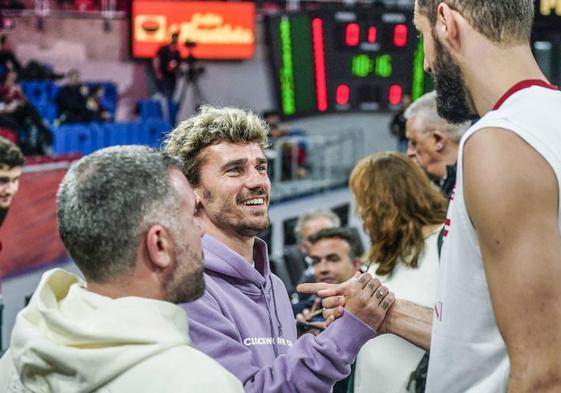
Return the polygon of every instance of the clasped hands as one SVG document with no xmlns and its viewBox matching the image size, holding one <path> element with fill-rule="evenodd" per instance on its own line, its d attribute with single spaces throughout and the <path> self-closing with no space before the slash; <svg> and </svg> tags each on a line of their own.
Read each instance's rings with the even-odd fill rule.
<svg viewBox="0 0 561 393">
<path fill-rule="evenodd" d="M 388 331 L 385 321 L 386 314 L 393 304 L 395 300 L 395 295 L 376 278 L 372 277 L 371 273 L 357 273 L 354 277 L 343 283 L 339 284 L 317 283 L 305 283 L 298 285 L 297 290 L 300 293 L 313 293 L 322 298 L 323 312 L 323 316 L 328 327 L 336 319 L 342 316 L 346 310 L 367 324 L 379 334 L 384 333 Z"/>
</svg>

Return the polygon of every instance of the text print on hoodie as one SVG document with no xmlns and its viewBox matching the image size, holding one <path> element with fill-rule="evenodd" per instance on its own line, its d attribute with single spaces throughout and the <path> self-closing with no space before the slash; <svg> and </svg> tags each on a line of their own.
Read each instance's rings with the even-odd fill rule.
<svg viewBox="0 0 561 393">
<path fill-rule="evenodd" d="M 367 325 L 348 312 L 318 336 L 307 334 L 296 340 L 296 326 L 286 288 L 280 279 L 270 272 L 266 245 L 261 239 L 255 238 L 254 253 L 255 269 L 242 257 L 211 236 L 205 234 L 203 241 L 206 291 L 201 299 L 184 305 L 188 315 L 192 345 L 215 359 L 240 379 L 244 385 L 246 393 L 290 393 L 294 392 L 317 393 L 329 393 L 334 383 L 346 377 L 361 345 L 376 335 L 374 331 Z"/>
<path fill-rule="evenodd" d="M 188 327 L 184 311 L 172 303 L 140 297 L 126 297 L 114 299 L 98 295 L 85 289 L 85 284 L 80 278 L 57 268 L 45 273 L 29 305 L 19 313 L 12 335 L 11 348 L 0 360 L 0 392 L 67 393 L 97 392 L 101 393 L 210 392 L 242 393 L 243 389 L 239 381 L 217 363 L 201 352 L 189 346 Z"/>
</svg>

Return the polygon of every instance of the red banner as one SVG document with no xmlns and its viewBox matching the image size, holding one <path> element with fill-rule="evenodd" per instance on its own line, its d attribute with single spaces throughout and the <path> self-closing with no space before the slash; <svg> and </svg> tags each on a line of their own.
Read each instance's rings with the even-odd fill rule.
<svg viewBox="0 0 561 393">
<path fill-rule="evenodd" d="M 193 56 L 198 59 L 247 59 L 253 57 L 255 46 L 255 4 L 247 2 L 232 3 L 228 2 L 218 2 L 159 0 L 133 0 L 131 10 L 131 22 L 132 56 L 136 58 L 153 58 L 160 47 L 169 43 L 170 37 L 173 32 L 179 32 L 179 45 L 182 56 L 187 56 L 187 50 L 183 44 L 187 41 L 195 42 L 196 46 L 193 50 Z"/>
<path fill-rule="evenodd" d="M 57 163 L 50 164 L 25 167 L 25 171 L 20 180 L 20 189 L 14 198 L 6 218 L 0 230 L 0 240 L 2 244 L 2 250 L 0 254 L 0 272 L 4 275 L 57 261 L 67 255 L 58 233 L 56 221 L 56 193 L 59 185 L 70 163 Z"/>
</svg>

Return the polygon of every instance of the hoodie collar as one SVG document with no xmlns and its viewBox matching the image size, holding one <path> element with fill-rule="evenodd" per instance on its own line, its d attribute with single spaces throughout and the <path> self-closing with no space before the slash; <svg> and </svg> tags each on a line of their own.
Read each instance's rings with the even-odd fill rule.
<svg viewBox="0 0 561 393">
<path fill-rule="evenodd" d="M 270 274 L 267 246 L 265 242 L 259 238 L 255 238 L 253 250 L 253 255 L 255 264 L 255 268 L 239 254 L 234 251 L 220 241 L 207 234 L 205 234 L 202 240 L 203 247 L 205 255 L 205 270 L 214 272 L 235 278 L 244 280 L 248 280 L 259 287 L 267 285 L 268 278 Z"/>
</svg>

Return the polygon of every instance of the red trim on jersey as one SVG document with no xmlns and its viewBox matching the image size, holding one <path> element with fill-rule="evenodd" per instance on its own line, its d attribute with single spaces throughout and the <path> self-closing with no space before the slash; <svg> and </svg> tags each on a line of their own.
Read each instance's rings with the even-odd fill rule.
<svg viewBox="0 0 561 393">
<path fill-rule="evenodd" d="M 517 92 L 524 89 L 534 86 L 538 86 L 554 90 L 559 90 L 558 86 L 549 83 L 543 80 L 535 79 L 531 79 L 527 80 L 524 80 L 516 84 L 507 91 L 497 102 L 494 106 L 493 111 L 499 109 L 506 100 L 511 96 Z"/>
</svg>

